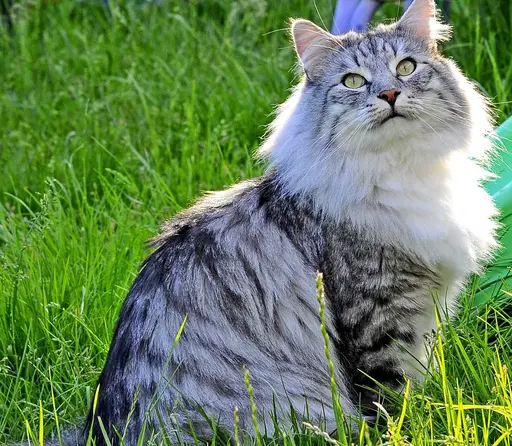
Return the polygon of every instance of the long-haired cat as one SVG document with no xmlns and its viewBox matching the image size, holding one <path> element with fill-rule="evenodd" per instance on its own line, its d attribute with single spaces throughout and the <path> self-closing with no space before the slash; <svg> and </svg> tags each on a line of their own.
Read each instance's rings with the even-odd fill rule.
<svg viewBox="0 0 512 446">
<path fill-rule="evenodd" d="M 243 368 L 249 369 L 260 423 L 266 422 L 267 433 L 272 434 L 271 411 L 286 426 L 291 404 L 300 418 L 307 409 L 310 420 L 335 428 L 329 373 L 323 347 L 315 285 L 317 272 L 323 272 L 326 301 L 326 323 L 334 358 L 339 399 L 345 414 L 355 416 L 375 398 L 372 378 L 398 391 L 405 377 L 420 378 L 427 354 L 424 335 L 435 329 L 435 296 L 442 308 L 453 312 L 457 296 L 471 272 L 477 274 L 495 246 L 494 204 L 480 184 L 487 174 L 478 164 L 490 147 L 488 136 L 491 130 L 486 103 L 452 61 L 439 55 L 437 41 L 446 37 L 446 28 L 436 20 L 434 0 L 416 0 L 398 22 L 363 33 L 352 32 L 335 37 L 306 20 L 293 20 L 291 30 L 304 75 L 291 96 L 280 108 L 259 154 L 270 162 L 266 175 L 208 195 L 167 223 L 122 306 L 107 360 L 99 381 L 99 394 L 78 442 L 82 446 L 91 431 L 97 445 L 105 445 L 104 433 L 113 445 L 135 445 L 142 431 L 176 437 L 175 430 L 192 428 L 199 437 L 212 434 L 206 415 L 230 432 L 235 408 L 239 408 L 240 429 L 252 430 L 251 415 Z M 185 327 L 175 347 L 174 339 L 186 317 Z"/>
</svg>

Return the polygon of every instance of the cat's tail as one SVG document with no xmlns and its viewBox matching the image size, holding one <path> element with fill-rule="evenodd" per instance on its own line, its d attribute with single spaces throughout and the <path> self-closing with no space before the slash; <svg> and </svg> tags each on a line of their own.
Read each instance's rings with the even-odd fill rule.
<svg viewBox="0 0 512 446">
<path fill-rule="evenodd" d="M 44 446 L 84 446 L 83 439 L 81 433 L 81 429 L 77 427 L 70 427 L 65 431 L 61 433 L 60 438 L 56 437 L 44 439 Z M 25 442 L 12 443 L 7 446 L 36 446 L 40 443 L 32 441 L 23 441 Z"/>
</svg>

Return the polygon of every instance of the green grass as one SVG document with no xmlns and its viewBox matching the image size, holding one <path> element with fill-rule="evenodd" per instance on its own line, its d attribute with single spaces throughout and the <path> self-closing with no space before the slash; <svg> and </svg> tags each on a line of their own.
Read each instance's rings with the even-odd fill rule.
<svg viewBox="0 0 512 446">
<path fill-rule="evenodd" d="M 83 416 L 94 396 L 96 380 L 103 365 L 120 305 L 146 253 L 145 241 L 156 233 L 160 224 L 205 190 L 217 189 L 257 174 L 263 169 L 251 160 L 274 106 L 285 99 L 293 80 L 294 54 L 284 29 L 290 16 L 301 16 L 330 23 L 334 2 L 315 3 L 295 0 L 272 7 L 273 2 L 258 0 L 200 0 L 165 3 L 158 7 L 115 6 L 110 12 L 92 2 L 34 2 L 16 7 L 17 25 L 13 36 L 0 32 L 0 444 L 26 436 L 27 424 L 37 438 L 42 417 L 45 433 Z M 489 307 L 473 310 L 464 304 L 472 299 L 470 291 L 462 300 L 463 310 L 455 322 L 443 328 L 444 337 L 437 340 L 438 369 L 422 388 L 412 388 L 384 428 L 362 428 L 361 438 L 352 440 L 361 444 L 441 444 L 512 445 L 512 395 L 507 370 L 511 368 L 512 318 L 503 308 L 507 295 L 495 296 Z M 495 103 L 498 122 L 512 114 L 512 66 L 509 59 L 512 46 L 512 9 L 508 1 L 483 0 L 478 2 L 456 0 L 453 5 L 454 40 L 444 48 Z M 303 425 L 296 428 L 304 433 L 285 436 L 284 444 L 324 444 L 330 440 Z M 397 7 L 387 4 L 378 18 L 392 17 Z M 257 444 L 272 441 L 256 438 Z"/>
</svg>

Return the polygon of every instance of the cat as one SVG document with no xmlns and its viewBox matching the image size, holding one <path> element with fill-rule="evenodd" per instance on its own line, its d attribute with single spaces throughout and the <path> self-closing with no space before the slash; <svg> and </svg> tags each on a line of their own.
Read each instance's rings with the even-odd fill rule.
<svg viewBox="0 0 512 446">
<path fill-rule="evenodd" d="M 210 194 L 168 222 L 124 301 L 103 372 L 99 379 L 98 395 L 81 434 L 70 443 L 82 445 L 90 432 L 98 445 L 105 445 L 103 430 L 113 445 L 121 444 L 117 432 L 124 436 L 124 445 L 135 445 L 141 432 L 166 434 L 177 441 L 181 431 L 192 427 L 197 437 L 208 437 L 213 432 L 205 414 L 232 434 L 234 409 L 239 408 L 239 428 L 251 432 L 253 425 L 243 370 L 249 370 L 259 421 L 272 436 L 271 411 L 286 426 L 291 404 L 301 420 L 306 408 L 311 421 L 324 423 L 327 430 L 336 428 L 316 294 L 316 273 L 323 273 L 326 304 L 326 327 L 331 347 L 339 399 L 344 413 L 357 419 L 376 398 L 374 379 L 399 392 L 406 377 L 421 381 L 428 359 L 427 336 L 436 329 L 436 298 L 441 309 L 452 315 L 458 296 L 470 274 L 479 272 L 495 248 L 496 208 L 480 183 L 489 176 L 481 165 L 492 145 L 488 137 L 492 132 L 487 103 L 453 63 L 439 53 L 437 42 L 447 38 L 447 27 L 437 21 L 434 0 L 415 0 L 399 21 L 364 32 L 334 36 L 306 20 L 292 20 L 291 31 L 303 77 L 289 98 L 280 108 L 258 153 L 268 161 L 268 171 L 262 176 Z M 174 343 L 181 326 L 181 339 Z"/>
</svg>

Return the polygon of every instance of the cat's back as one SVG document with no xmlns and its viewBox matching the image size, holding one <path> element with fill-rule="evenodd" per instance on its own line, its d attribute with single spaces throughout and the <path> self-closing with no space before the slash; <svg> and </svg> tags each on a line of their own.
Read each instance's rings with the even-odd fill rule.
<svg viewBox="0 0 512 446">
<path fill-rule="evenodd" d="M 192 206 L 178 214 L 166 223 L 161 234 L 154 239 L 153 245 L 160 249 L 166 249 L 172 245 L 186 242 L 198 247 L 210 244 L 208 242 L 220 244 L 224 250 L 230 250 L 232 243 L 239 241 L 237 235 L 239 231 L 244 241 L 257 237 L 273 235 L 282 232 L 296 243 L 305 243 L 316 234 L 310 234 L 313 228 L 320 235 L 319 220 L 307 202 L 285 194 L 278 182 L 275 173 L 272 173 L 236 184 L 225 190 L 207 193 Z M 318 250 L 305 255 L 318 255 Z M 313 249 L 313 246 L 303 247 Z"/>
<path fill-rule="evenodd" d="M 180 295 L 179 287 L 174 287 L 173 278 L 178 279 L 181 274 L 190 274 L 197 266 L 209 272 L 208 279 L 214 282 L 223 278 L 215 275 L 223 270 L 234 273 L 240 278 L 240 271 L 250 275 L 253 281 L 258 281 L 259 274 L 251 274 L 255 268 L 264 268 L 279 263 L 285 265 L 299 264 L 313 266 L 318 264 L 322 247 L 321 227 L 318 218 L 304 200 L 299 200 L 284 194 L 273 173 L 240 183 L 222 191 L 208 193 L 192 206 L 178 214 L 166 223 L 161 234 L 153 240 L 153 244 L 156 250 L 145 263 L 145 268 L 153 266 L 170 272 L 166 278 L 172 295 Z M 240 261 L 240 266 L 231 264 L 236 258 Z"/>
<path fill-rule="evenodd" d="M 217 323 L 221 319 L 226 318 L 234 328 L 243 329 L 245 334 L 262 335 L 268 333 L 270 323 L 278 323 L 279 312 L 276 306 L 286 300 L 286 296 L 297 296 L 297 289 L 313 287 L 315 281 L 310 279 L 316 272 L 322 247 L 321 226 L 307 207 L 282 194 L 273 174 L 268 175 L 241 183 L 224 191 L 211 193 L 167 223 L 161 235 L 155 240 L 156 250 L 146 263 L 145 268 L 160 271 L 162 283 L 175 314 L 192 317 L 194 313 L 211 316 L 201 320 L 201 324 Z"/>
</svg>

